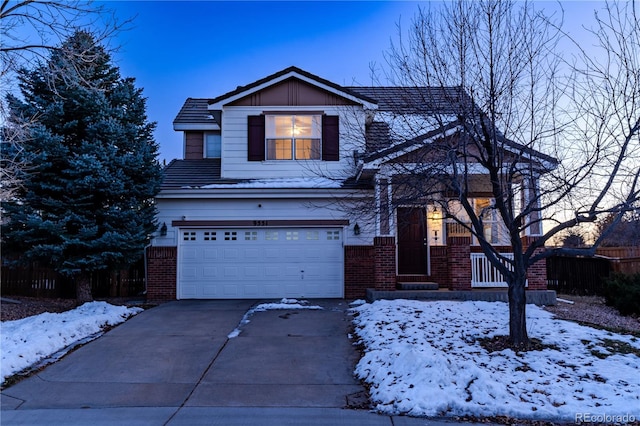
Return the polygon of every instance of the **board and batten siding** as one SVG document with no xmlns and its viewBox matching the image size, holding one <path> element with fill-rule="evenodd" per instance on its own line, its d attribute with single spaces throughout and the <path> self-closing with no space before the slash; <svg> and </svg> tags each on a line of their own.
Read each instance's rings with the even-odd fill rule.
<svg viewBox="0 0 640 426">
<path fill-rule="evenodd" d="M 178 229 L 171 226 L 172 222 L 181 220 L 194 221 L 198 220 L 235 221 L 243 220 L 254 221 L 297 220 L 349 220 L 349 225 L 344 227 L 344 245 L 367 245 L 372 244 L 375 231 L 373 227 L 368 227 L 364 221 L 358 222 L 357 218 L 349 218 L 347 214 L 339 212 L 335 199 L 322 199 L 312 200 L 299 198 L 289 199 L 248 198 L 240 199 L 173 199 L 161 198 L 156 200 L 156 206 L 158 210 L 157 220 L 160 225 L 166 222 L 168 229 L 167 235 L 163 237 L 157 236 L 154 240 L 154 245 L 165 246 L 175 246 L 178 242 Z M 356 222 L 361 229 L 360 235 L 354 235 L 353 228 Z"/>
<path fill-rule="evenodd" d="M 184 159 L 190 160 L 193 159 L 200 159 L 204 158 L 204 131 L 186 131 L 184 134 Z"/>
<path fill-rule="evenodd" d="M 223 178 L 236 179 L 283 178 L 313 176 L 327 176 L 336 177 L 352 175 L 355 168 L 354 159 L 354 151 L 363 152 L 365 145 L 363 124 L 364 120 L 364 113 L 361 107 L 297 107 L 293 108 L 283 107 L 225 107 L 223 114 L 222 137 L 222 166 L 221 173 Z M 324 161 L 316 160 L 298 161 L 294 160 L 248 161 L 248 116 L 262 114 L 270 110 L 281 112 L 290 110 L 292 114 L 301 114 L 321 111 L 327 115 L 335 115 L 340 117 L 340 144 L 339 161 Z"/>
</svg>

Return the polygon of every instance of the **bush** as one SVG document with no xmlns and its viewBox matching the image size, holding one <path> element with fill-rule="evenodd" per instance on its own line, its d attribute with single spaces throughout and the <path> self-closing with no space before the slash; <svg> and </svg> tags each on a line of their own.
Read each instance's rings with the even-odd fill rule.
<svg viewBox="0 0 640 426">
<path fill-rule="evenodd" d="M 605 289 L 604 293 L 606 304 L 615 308 L 623 315 L 640 314 L 640 274 L 627 275 L 623 274 L 614 274 L 607 279 L 605 285 Z"/>
</svg>

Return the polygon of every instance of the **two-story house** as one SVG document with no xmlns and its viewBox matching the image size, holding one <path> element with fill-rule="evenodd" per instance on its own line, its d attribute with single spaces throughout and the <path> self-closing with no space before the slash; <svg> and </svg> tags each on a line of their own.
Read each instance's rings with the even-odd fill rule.
<svg viewBox="0 0 640 426">
<path fill-rule="evenodd" d="M 389 87 L 343 87 L 295 67 L 291 67 L 212 99 L 188 98 L 174 120 L 174 129 L 184 134 L 184 158 L 171 161 L 165 168 L 163 184 L 156 200 L 160 227 L 147 253 L 148 271 L 147 296 L 151 299 L 324 298 L 364 297 L 367 288 L 391 291 L 404 282 L 428 282 L 440 289 L 470 290 L 475 286 L 495 287 L 504 285 L 494 278 L 488 280 L 474 273 L 473 257 L 482 258 L 472 239 L 454 225 L 443 221 L 435 204 L 404 206 L 394 204 L 388 166 L 412 155 L 430 138 L 442 137 L 442 132 L 456 132 L 457 126 L 426 128 L 423 137 L 394 144 L 390 119 L 412 115 L 411 103 L 426 96 L 439 101 L 431 104 L 446 115 L 445 88 L 418 88 L 413 101 L 410 91 Z M 487 231 L 496 245 L 501 244 L 501 227 L 497 221 L 487 221 Z M 540 274 L 529 282 L 529 289 L 546 289 L 546 278 Z M 491 200 L 480 189 L 473 201 L 479 210 Z M 540 153 L 540 161 L 552 161 Z M 401 97 L 407 98 L 405 102 L 395 102 Z"/>
</svg>

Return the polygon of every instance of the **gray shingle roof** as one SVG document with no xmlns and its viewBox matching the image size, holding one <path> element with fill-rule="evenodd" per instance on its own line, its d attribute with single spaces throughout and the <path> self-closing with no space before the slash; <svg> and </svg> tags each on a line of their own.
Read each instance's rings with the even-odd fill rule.
<svg viewBox="0 0 640 426">
<path fill-rule="evenodd" d="M 187 98 L 183 106 L 174 120 L 173 124 L 209 123 L 207 124 L 218 124 L 212 112 L 208 110 L 208 105 L 209 99 L 203 98 Z"/>
<path fill-rule="evenodd" d="M 457 114 L 464 106 L 469 107 L 471 101 L 468 96 L 464 93 L 460 87 L 376 87 L 353 86 L 346 89 L 369 98 L 374 99 L 378 106 L 378 110 L 384 112 L 390 112 L 400 114 L 425 114 L 429 113 L 452 114 Z"/>
<path fill-rule="evenodd" d="M 164 176 L 161 185 L 161 190 L 182 188 L 189 187 L 199 187 L 205 185 L 221 182 L 221 159 L 199 159 L 197 160 L 172 160 L 163 170 Z"/>
<path fill-rule="evenodd" d="M 196 160 L 172 160 L 163 170 L 164 175 L 160 190 L 183 189 L 191 188 L 196 189 L 206 185 L 217 184 L 234 184 L 251 181 L 248 179 L 222 179 L 220 171 L 221 163 L 221 159 L 200 159 Z M 371 185 L 369 182 L 358 181 L 353 178 L 349 178 L 342 183 L 342 188 L 347 189 L 370 189 Z"/>
<path fill-rule="evenodd" d="M 278 73 L 246 86 L 240 87 L 233 91 L 214 99 L 202 98 L 188 98 L 176 116 L 173 124 L 210 123 L 217 123 L 214 111 L 207 110 L 209 104 L 241 92 L 293 69 L 300 73 L 314 78 L 324 84 L 330 85 L 368 101 L 378 104 L 379 111 L 390 112 L 398 114 L 420 114 L 431 113 L 454 114 L 458 112 L 461 107 L 460 99 L 471 102 L 461 91 L 460 87 L 361 87 L 357 86 L 347 87 L 342 87 L 300 70 L 293 68 L 289 68 Z"/>
</svg>

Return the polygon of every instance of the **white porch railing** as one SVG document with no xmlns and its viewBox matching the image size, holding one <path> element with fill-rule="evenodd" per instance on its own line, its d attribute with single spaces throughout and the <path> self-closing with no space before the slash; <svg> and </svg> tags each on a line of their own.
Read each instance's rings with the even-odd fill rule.
<svg viewBox="0 0 640 426">
<path fill-rule="evenodd" d="M 508 287 L 502 275 L 488 260 L 484 253 L 471 253 L 472 284 L 472 288 L 495 287 Z M 507 258 L 513 259 L 513 253 L 503 253 L 502 255 Z"/>
</svg>

